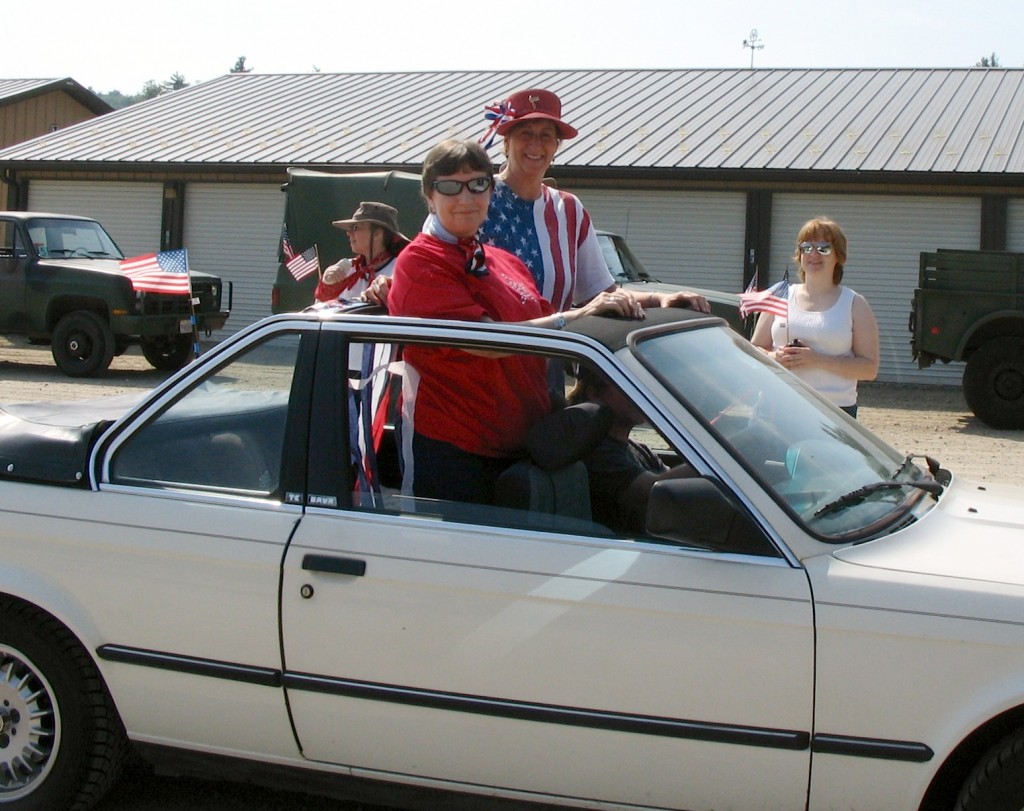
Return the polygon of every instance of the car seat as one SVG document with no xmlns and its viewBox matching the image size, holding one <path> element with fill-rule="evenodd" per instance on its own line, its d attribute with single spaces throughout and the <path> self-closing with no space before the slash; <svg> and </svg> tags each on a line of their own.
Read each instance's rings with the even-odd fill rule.
<svg viewBox="0 0 1024 811">
<path fill-rule="evenodd" d="M 496 484 L 496 506 L 528 511 L 525 524 L 529 527 L 556 528 L 576 522 L 590 522 L 592 518 L 588 475 L 583 459 L 592 452 L 610 429 L 613 416 L 608 409 L 596 403 L 582 403 L 561 409 L 541 419 L 529 431 L 526 440 L 529 459 L 518 462 L 502 473 Z M 552 515 L 570 519 L 569 523 L 552 520 Z"/>
</svg>

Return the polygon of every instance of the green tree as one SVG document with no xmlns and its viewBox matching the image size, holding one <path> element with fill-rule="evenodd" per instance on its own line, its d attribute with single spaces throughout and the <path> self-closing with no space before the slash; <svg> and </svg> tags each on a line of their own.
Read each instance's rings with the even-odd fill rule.
<svg viewBox="0 0 1024 811">
<path fill-rule="evenodd" d="M 148 100 L 160 95 L 163 91 L 163 86 L 155 81 L 151 79 L 146 81 L 140 94 L 140 100 Z"/>
<path fill-rule="evenodd" d="M 182 74 L 175 72 L 168 80 L 163 83 L 162 87 L 165 92 L 168 92 L 182 89 L 189 85 Z"/>
<path fill-rule="evenodd" d="M 995 68 L 1001 66 L 997 56 L 994 52 L 989 57 L 982 57 L 980 61 L 974 67 Z"/>
</svg>

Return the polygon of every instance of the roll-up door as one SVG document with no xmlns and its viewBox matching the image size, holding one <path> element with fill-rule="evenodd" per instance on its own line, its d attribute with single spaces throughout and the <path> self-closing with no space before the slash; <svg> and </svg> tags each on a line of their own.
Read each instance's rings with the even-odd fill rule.
<svg viewBox="0 0 1024 811">
<path fill-rule="evenodd" d="M 596 228 L 621 234 L 649 272 L 663 282 L 741 293 L 743 281 L 746 197 L 743 193 L 582 189 L 574 191 L 587 209 Z"/>
<path fill-rule="evenodd" d="M 64 181 L 32 180 L 29 185 L 29 210 L 52 213 L 70 214 L 89 217 L 99 221 L 111 235 L 127 257 L 159 251 L 162 217 L 163 183 L 143 183 L 92 181 Z"/>
<path fill-rule="evenodd" d="M 1007 250 L 1015 252 L 1024 252 L 1024 198 L 1015 198 L 1008 201 L 1007 222 Z"/>
<path fill-rule="evenodd" d="M 271 314 L 271 292 L 278 268 L 278 249 L 284 213 L 285 196 L 280 190 L 280 184 L 216 184 L 192 183 L 186 187 L 184 245 L 188 250 L 190 268 L 219 275 L 225 284 L 232 281 L 234 289 L 232 313 L 224 329 L 214 336 L 221 338 Z"/>
<path fill-rule="evenodd" d="M 914 288 L 917 284 L 920 252 L 947 249 L 976 249 L 980 235 L 980 199 L 974 198 L 898 196 L 776 194 L 773 200 L 772 246 L 769 281 L 777 281 L 789 265 L 791 282 L 799 282 L 798 269 L 794 261 L 795 239 L 802 224 L 816 216 L 829 216 L 841 225 L 849 242 L 843 283 L 865 296 L 878 320 L 880 336 L 880 381 L 940 384 L 960 384 L 963 363 L 937 364 L 921 370 L 912 356 L 908 326 Z"/>
</svg>

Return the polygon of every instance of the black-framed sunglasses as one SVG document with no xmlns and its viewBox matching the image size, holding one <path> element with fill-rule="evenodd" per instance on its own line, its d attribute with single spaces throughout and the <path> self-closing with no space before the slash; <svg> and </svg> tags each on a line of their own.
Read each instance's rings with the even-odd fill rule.
<svg viewBox="0 0 1024 811">
<path fill-rule="evenodd" d="M 465 181 L 450 179 L 434 180 L 430 186 L 439 193 L 446 196 L 455 196 L 461 193 L 462 189 L 466 188 L 473 194 L 482 194 L 492 187 L 492 179 L 488 176 L 481 176 Z"/>
<path fill-rule="evenodd" d="M 827 242 L 800 242 L 799 249 L 802 254 L 807 255 L 814 251 L 823 256 L 831 255 L 833 251 L 833 247 L 831 243 Z"/>
</svg>

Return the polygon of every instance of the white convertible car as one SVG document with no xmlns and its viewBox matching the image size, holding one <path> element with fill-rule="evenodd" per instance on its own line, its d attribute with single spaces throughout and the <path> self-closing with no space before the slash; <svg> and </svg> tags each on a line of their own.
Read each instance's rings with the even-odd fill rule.
<svg viewBox="0 0 1024 811">
<path fill-rule="evenodd" d="M 561 332 L 508 325 L 399 319 L 359 311 L 277 316 L 249 327 L 136 401 L 6 405 L 0 413 L 0 810 L 86 809 L 102 797 L 131 748 L 163 768 L 281 784 L 340 797 L 378 789 L 381 801 L 436 807 L 547 805 L 623 809 L 1022 809 L 1024 793 L 1024 490 L 958 480 L 928 457 L 899 453 L 823 400 L 714 317 L 676 310 L 652 311 L 645 322 L 590 317 Z M 607 428 L 600 409 L 570 406 L 541 421 L 492 506 L 415 499 L 401 490 L 403 349 L 416 344 L 542 355 L 572 376 L 587 368 L 621 390 L 648 418 L 637 435 L 670 465 L 688 464 L 693 476 L 660 479 L 651 489 L 640 530 L 618 535 L 596 519 L 587 459 Z"/>
</svg>

